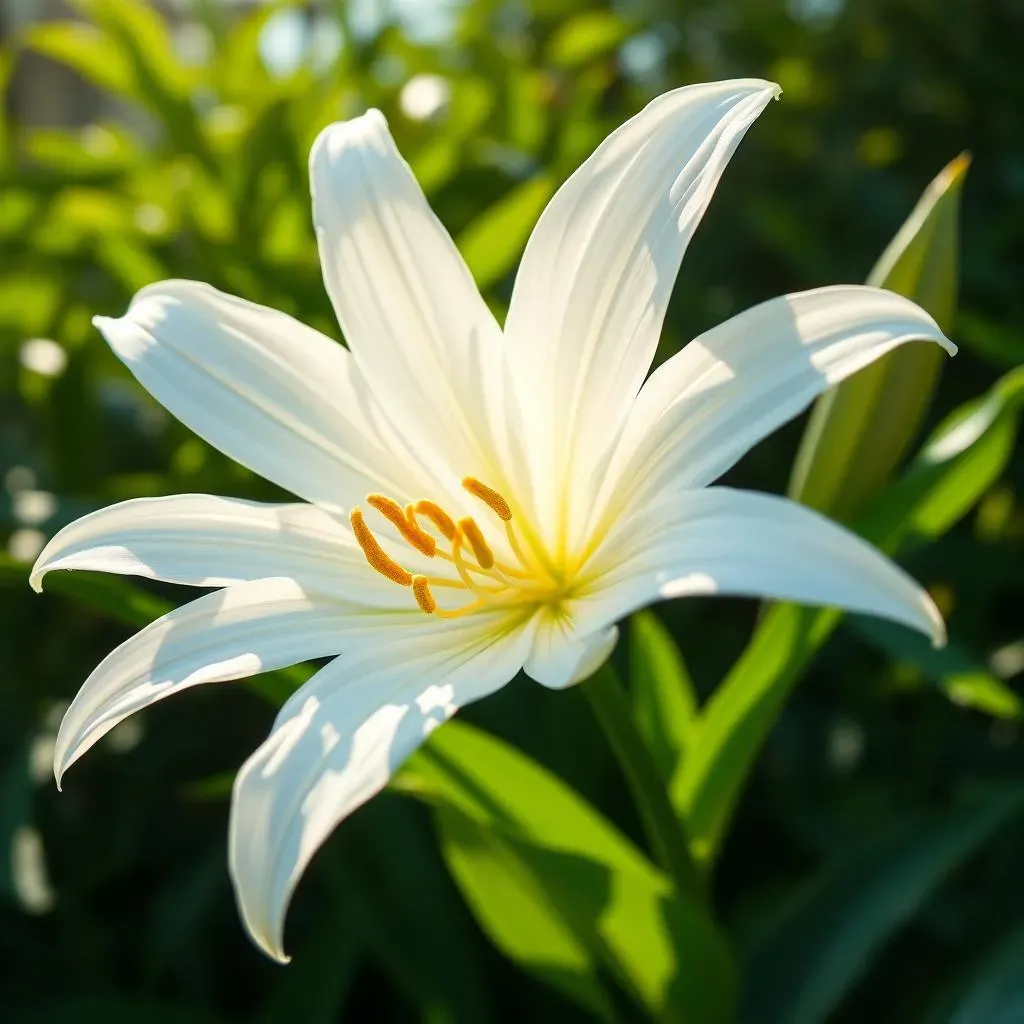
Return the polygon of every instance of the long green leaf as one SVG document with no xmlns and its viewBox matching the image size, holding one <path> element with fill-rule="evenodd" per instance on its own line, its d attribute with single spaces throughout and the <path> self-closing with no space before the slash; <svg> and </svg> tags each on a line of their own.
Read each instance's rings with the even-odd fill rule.
<svg viewBox="0 0 1024 1024">
<path fill-rule="evenodd" d="M 454 722 L 439 730 L 400 774 L 394 785 L 439 807 L 446 859 L 480 924 L 508 956 L 592 1009 L 603 1005 L 603 995 L 592 983 L 599 965 L 610 971 L 656 1020 L 727 1021 L 734 995 L 730 957 L 720 934 L 701 908 L 674 892 L 668 878 L 596 810 L 558 778 L 510 746 L 461 722 Z M 530 950 L 529 934 L 542 928 L 543 950 Z M 519 908 L 510 897 L 516 887 L 527 894 Z"/>
<path fill-rule="evenodd" d="M 789 495 L 840 520 L 850 520 L 886 482 L 915 438 L 928 407 L 944 356 L 934 345 L 909 345 L 889 354 L 826 393 L 815 406 L 795 463 Z M 951 331 L 956 304 L 960 192 L 969 162 L 963 155 L 950 163 L 932 182 L 869 276 L 867 283 L 892 290 L 916 301 L 931 313 L 945 332 Z"/>
<path fill-rule="evenodd" d="M 549 177 L 541 175 L 521 182 L 482 214 L 459 236 L 458 245 L 480 288 L 486 288 L 502 278 L 510 270 L 521 255 L 526 242 L 541 212 L 553 193 L 553 183 Z"/>
<path fill-rule="evenodd" d="M 634 614 L 630 621 L 629 643 L 630 669 L 629 677 L 633 701 L 633 711 L 637 726 L 653 758 L 667 781 L 675 774 L 697 722 L 697 700 L 692 681 L 678 646 L 669 631 L 651 611 L 644 611 Z"/>
<path fill-rule="evenodd" d="M 672 784 L 672 801 L 684 816 L 697 859 L 714 858 L 745 780 L 790 691 L 811 658 L 829 637 L 842 617 L 835 610 L 776 605 L 763 617 L 749 645 L 705 706 L 696 738 Z M 953 526 L 1001 474 L 1014 447 L 1024 393 L 1024 369 L 1007 374 L 987 394 L 953 415 L 937 430 L 907 474 L 875 499 L 858 524 L 858 533 L 890 552 L 939 536 Z"/>
<path fill-rule="evenodd" d="M 747 1003 L 743 1021 L 757 1024 L 818 1024 L 826 1019 L 875 956 L 957 866 L 966 860 L 1024 807 L 1024 791 L 1018 789 L 930 818 L 905 822 L 885 836 L 851 852 L 827 868 L 783 909 L 774 921 L 762 931 L 747 957 Z"/>
<path fill-rule="evenodd" d="M 985 952 L 969 972 L 966 983 L 962 984 L 950 1006 L 930 1019 L 930 1024 L 1015 1024 L 1024 1019 L 1024 972 L 1020 969 L 1024 961 L 1024 926 L 1020 926 L 1002 938 Z"/>
<path fill-rule="evenodd" d="M 910 664 L 925 677 L 936 684 L 954 703 L 998 717 L 1012 720 L 1024 717 L 1024 701 L 1005 683 L 987 671 L 983 660 L 955 642 L 937 650 L 920 634 L 882 620 L 858 618 L 853 621 L 857 633 L 893 660 Z"/>
<path fill-rule="evenodd" d="M 511 841 L 501 838 L 498 833 L 451 809 L 440 808 L 437 816 L 442 850 L 451 871 L 481 927 L 503 953 L 533 975 L 575 1001 L 602 1021 L 614 1021 L 613 1007 L 599 976 L 598 958 L 555 909 L 538 875 Z"/>
</svg>

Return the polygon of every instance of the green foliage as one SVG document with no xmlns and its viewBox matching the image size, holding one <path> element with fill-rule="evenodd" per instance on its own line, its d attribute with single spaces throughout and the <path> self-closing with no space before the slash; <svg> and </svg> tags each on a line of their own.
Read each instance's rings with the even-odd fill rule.
<svg viewBox="0 0 1024 1024">
<path fill-rule="evenodd" d="M 1024 295 L 1019 288 L 1021 231 L 1019 21 L 1007 6 L 907 0 L 838 5 L 766 0 L 651 4 L 566 0 L 451 5 L 449 15 L 363 17 L 348 3 L 186 4 L 187 33 L 143 0 L 75 0 L 63 20 L 17 26 L 0 10 L 0 523 L 8 553 L 0 561 L 0 1016 L 14 1020 L 183 1020 L 728 1021 L 742 991 L 740 1020 L 1000 1024 L 1020 1017 L 1021 920 L 1019 797 L 1020 741 L 1022 465 L 1018 435 L 1024 380 Z M 556 695 L 520 682 L 438 731 L 383 795 L 350 819 L 317 858 L 289 919 L 290 968 L 266 965 L 239 929 L 224 866 L 225 803 L 233 770 L 264 736 L 275 707 L 313 671 L 305 665 L 234 686 L 198 688 L 109 736 L 54 793 L 46 761 L 62 707 L 98 660 L 130 632 L 184 599 L 174 588 L 86 574 L 53 574 L 41 598 L 27 590 L 27 564 L 41 539 L 88 509 L 138 495 L 201 491 L 272 500 L 280 495 L 170 421 L 133 383 L 90 326 L 92 314 L 120 314 L 137 288 L 161 277 L 193 277 L 289 312 L 336 337 L 310 225 L 306 165 L 309 143 L 324 124 L 376 104 L 500 316 L 532 224 L 561 181 L 605 134 L 665 87 L 740 74 L 774 77 L 785 91 L 742 145 L 684 265 L 658 356 L 665 357 L 716 321 L 780 292 L 863 278 L 929 179 L 961 149 L 974 153 L 941 172 L 870 276 L 925 303 L 962 348 L 938 379 L 939 352 L 909 348 L 841 386 L 813 411 L 793 478 L 796 433 L 788 429 L 761 445 L 729 478 L 740 486 L 796 492 L 907 562 L 948 616 L 952 643 L 938 652 L 899 628 L 791 606 L 767 608 L 753 624 L 748 603 L 694 600 L 635 616 L 615 658 L 629 701 L 617 704 L 619 767 L 578 692 Z M 685 842 L 706 875 L 710 910 L 682 878 L 666 834 Z M 418 76 L 436 76 L 445 87 L 436 110 L 416 111 L 404 88 Z"/>
<path fill-rule="evenodd" d="M 738 798 L 756 758 L 793 685 L 841 620 L 837 612 L 777 605 L 766 613 L 749 645 L 702 712 L 681 771 L 673 781 L 673 799 L 686 819 L 695 857 L 714 858 Z M 956 411 L 927 442 L 917 460 L 894 486 L 878 495 L 858 524 L 860 534 L 881 548 L 894 552 L 940 536 L 954 525 L 1003 472 L 1017 436 L 1023 376 L 1014 371 L 999 381 L 987 395 Z"/>
<path fill-rule="evenodd" d="M 691 898 L 673 890 L 671 882 L 609 822 L 558 779 L 510 747 L 459 722 L 442 731 L 401 773 L 399 787 L 439 806 L 442 847 L 453 874 L 492 939 L 508 955 L 605 1018 L 611 1008 L 598 980 L 597 967 L 602 964 L 655 1019 L 729 1020 L 734 993 L 730 956 L 714 924 Z"/>
<path fill-rule="evenodd" d="M 916 436 L 931 399 L 944 356 L 935 346 L 917 345 L 894 351 L 828 392 L 819 400 L 811 417 L 795 464 L 789 495 L 837 519 L 849 520 L 887 481 Z M 961 156 L 948 165 L 932 183 L 869 275 L 867 283 L 908 296 L 930 312 L 944 331 L 951 331 L 955 315 L 958 272 L 960 194 L 969 161 Z"/>
<path fill-rule="evenodd" d="M 946 877 L 1021 810 L 1024 794 L 1019 789 L 967 807 L 905 823 L 836 861 L 782 908 L 775 919 L 766 925 L 750 951 L 747 975 L 749 1006 L 745 1019 L 782 1024 L 819 1024 L 827 1019 L 849 987 L 859 976 L 868 961 L 917 910 Z"/>
</svg>

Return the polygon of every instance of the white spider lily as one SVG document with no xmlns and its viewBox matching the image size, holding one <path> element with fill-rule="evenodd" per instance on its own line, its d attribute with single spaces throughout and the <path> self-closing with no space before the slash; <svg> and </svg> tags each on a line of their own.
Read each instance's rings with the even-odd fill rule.
<svg viewBox="0 0 1024 1024">
<path fill-rule="evenodd" d="M 762 80 L 740 80 L 685 88 L 663 95 L 611 135 L 555 195 L 528 243 L 502 332 L 376 111 L 323 130 L 310 158 L 315 223 L 326 284 L 349 349 L 286 316 L 191 282 L 169 281 L 142 289 L 123 318 L 95 320 L 111 347 L 157 400 L 213 446 L 304 500 L 271 505 L 198 494 L 133 500 L 93 513 L 62 530 L 43 551 L 31 575 L 34 588 L 53 569 L 103 570 L 217 589 L 155 621 L 108 656 L 85 682 L 62 723 L 55 753 L 56 777 L 128 714 L 192 685 L 241 677 L 313 658 L 340 654 L 285 703 L 270 735 L 237 775 L 231 810 L 230 867 L 242 916 L 257 944 L 280 960 L 286 903 L 311 856 L 338 822 L 382 787 L 401 761 L 458 708 L 505 685 L 520 669 L 548 687 L 565 687 L 595 670 L 616 643 L 616 620 L 659 598 L 724 592 L 828 605 L 891 618 L 943 640 L 943 623 L 931 600 L 907 575 L 850 532 L 783 498 L 709 486 L 761 438 L 803 410 L 822 391 L 904 342 L 925 338 L 955 351 L 926 312 L 896 294 L 861 286 L 823 288 L 767 301 L 698 337 L 646 379 L 681 258 L 732 152 L 778 88 Z"/>
</svg>

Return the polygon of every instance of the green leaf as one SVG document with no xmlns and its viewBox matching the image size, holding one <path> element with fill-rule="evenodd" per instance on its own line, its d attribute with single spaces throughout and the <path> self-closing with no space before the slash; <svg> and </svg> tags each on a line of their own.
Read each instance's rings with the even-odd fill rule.
<svg viewBox="0 0 1024 1024">
<path fill-rule="evenodd" d="M 502 198 L 474 220 L 458 239 L 458 246 L 471 270 L 479 287 L 484 289 L 501 279 L 516 263 L 537 220 L 553 193 L 553 182 L 548 176 L 540 175 L 520 183 Z"/>
<path fill-rule="evenodd" d="M 1020 971 L 1024 959 L 1024 926 L 1020 926 L 989 948 L 970 971 L 967 979 L 946 1010 L 929 1019 L 935 1024 L 1015 1024 L 1024 1019 L 1024 972 Z"/>
<path fill-rule="evenodd" d="M 451 722 L 432 736 L 430 742 L 408 762 L 392 785 L 438 806 L 446 859 L 480 924 L 507 956 L 592 1009 L 604 1004 L 602 992 L 591 983 L 600 963 L 657 1019 L 705 1021 L 728 1020 L 734 995 L 729 952 L 713 923 L 699 907 L 675 893 L 667 877 L 594 808 L 554 775 L 505 743 L 461 722 Z M 544 948 L 530 951 L 530 933 L 542 929 Z M 531 895 L 518 907 L 511 897 L 517 887 Z"/>
<path fill-rule="evenodd" d="M 178 60 L 167 24 L 155 10 L 138 0 L 74 0 L 74 7 L 88 20 L 84 22 L 54 22 L 32 27 L 26 32 L 25 43 L 33 49 L 65 64 L 105 90 L 145 108 L 155 115 L 178 151 L 194 155 L 213 173 L 217 166 L 202 130 L 190 93 L 197 77 Z"/>
<path fill-rule="evenodd" d="M 635 32 L 635 27 L 614 12 L 594 10 L 583 13 L 565 22 L 553 35 L 547 47 L 547 61 L 560 68 L 572 69 L 608 55 L 629 38 Z"/>
<path fill-rule="evenodd" d="M 660 884 L 665 877 L 629 839 L 558 777 L 505 742 L 457 719 L 434 733 L 425 747 L 414 754 L 391 782 L 392 787 L 437 806 L 452 807 L 472 819 L 487 825 L 501 826 L 552 849 L 589 856 L 613 868 L 648 874 Z"/>
<path fill-rule="evenodd" d="M 805 888 L 761 932 L 748 954 L 746 975 L 749 1006 L 743 1020 L 776 1024 L 817 1024 L 826 1020 L 871 961 L 943 881 L 1024 807 L 1024 790 L 1014 789 L 971 806 L 907 822 L 831 864 Z"/>
<path fill-rule="evenodd" d="M 593 961 L 582 958 L 587 952 L 604 966 L 653 1019 L 711 1024 L 732 1019 L 735 983 L 725 943 L 712 924 L 694 905 L 675 898 L 667 885 L 653 885 L 651 876 L 613 870 L 599 860 L 555 850 L 527 840 L 500 826 L 484 825 L 451 808 L 438 815 L 444 852 L 454 875 L 481 924 L 503 952 L 543 978 L 577 999 L 602 1019 L 610 1019 L 610 1008 L 593 975 Z M 530 930 L 539 928 L 547 955 L 538 964 L 539 954 L 530 941 Z M 564 931 L 568 929 L 577 945 L 569 946 Z"/>
<path fill-rule="evenodd" d="M 490 1024 L 493 1000 L 482 971 L 473 926 L 436 850 L 434 838 L 414 806 L 384 796 L 363 807 L 357 820 L 349 821 L 337 842 L 340 856 L 321 858 L 338 901 L 345 931 L 357 936 L 362 946 L 392 977 L 412 1002 L 426 1001 L 436 1006 L 454 1024 Z M 292 1014 L 290 1020 L 305 1020 L 304 1016 Z"/>
<path fill-rule="evenodd" d="M 942 535 L 964 516 L 1001 475 L 1015 447 L 1024 400 L 1024 367 L 1005 374 L 987 393 L 959 407 L 934 431 L 906 473 L 871 504 L 857 523 L 858 533 L 888 551 L 914 549 Z"/>
<path fill-rule="evenodd" d="M 440 808 L 437 817 L 442 851 L 451 871 L 481 927 L 504 954 L 539 979 L 568 996 L 603 1021 L 615 1020 L 609 997 L 600 980 L 597 959 L 552 906 L 543 884 L 512 840 L 503 840 L 494 828 L 486 827 L 451 809 Z"/>
<path fill-rule="evenodd" d="M 845 522 L 852 518 L 887 481 L 916 436 L 931 399 L 945 353 L 933 344 L 910 344 L 890 353 L 823 395 L 814 408 L 795 463 L 789 492 L 791 497 Z M 906 295 L 928 310 L 947 334 L 951 330 L 956 304 L 960 192 L 969 161 L 963 155 L 950 163 L 932 182 L 869 276 L 868 283 Z"/>
<path fill-rule="evenodd" d="M 696 859 L 714 858 L 742 787 L 787 697 L 811 658 L 830 636 L 842 617 L 834 610 L 775 605 L 765 614 L 746 650 L 706 704 L 696 736 L 672 785 L 672 801 L 685 819 Z M 880 494 L 857 523 L 857 533 L 891 553 L 934 538 L 951 528 L 1001 474 L 1015 445 L 1024 386 L 1023 369 L 1006 374 L 986 395 L 965 405 L 935 431 L 905 476 Z"/>
<path fill-rule="evenodd" d="M 129 58 L 113 39 L 93 24 L 74 21 L 56 21 L 32 25 L 24 32 L 23 41 L 27 47 L 72 69 L 88 81 L 115 95 L 131 99 L 136 98 L 135 81 Z"/>
<path fill-rule="evenodd" d="M 673 777 L 695 727 L 697 715 L 697 700 L 693 685 L 681 653 L 670 632 L 651 611 L 641 611 L 632 616 L 630 623 L 630 680 L 633 702 L 633 711 L 637 727 L 666 782 Z"/>
<path fill-rule="evenodd" d="M 952 702 L 999 718 L 1018 719 L 1024 716 L 1024 701 L 1005 683 L 987 671 L 982 659 L 954 642 L 941 649 L 934 648 L 927 639 L 912 631 L 886 621 L 857 617 L 853 621 L 856 631 L 893 660 L 910 664 L 939 687 Z"/>
</svg>

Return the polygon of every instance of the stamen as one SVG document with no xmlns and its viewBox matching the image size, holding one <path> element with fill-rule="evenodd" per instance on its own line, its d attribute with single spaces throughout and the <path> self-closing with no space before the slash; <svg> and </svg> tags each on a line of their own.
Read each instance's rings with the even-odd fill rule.
<svg viewBox="0 0 1024 1024">
<path fill-rule="evenodd" d="M 512 518 L 512 512 L 509 505 L 502 495 L 473 477 L 468 476 L 462 479 L 462 485 L 467 491 L 490 507 L 500 519 L 508 523 Z"/>
<path fill-rule="evenodd" d="M 357 507 L 350 512 L 350 521 L 354 535 L 361 548 L 368 563 L 376 570 L 390 580 L 403 586 L 410 586 L 414 576 L 389 557 L 377 541 L 370 529 L 366 526 L 361 510 Z"/>
<path fill-rule="evenodd" d="M 504 583 L 496 588 L 484 587 L 469 575 L 469 570 L 476 568 L 468 565 L 462 555 L 463 537 L 461 533 L 456 533 L 452 548 L 452 556 L 455 567 L 462 581 L 466 587 L 483 598 L 499 593 L 506 589 Z M 490 577 L 492 573 L 486 573 Z"/>
<path fill-rule="evenodd" d="M 421 610 L 428 614 L 434 613 L 437 609 L 437 604 L 430 591 L 430 585 L 427 577 L 420 575 L 414 575 L 412 581 L 412 587 L 415 599 Z"/>
<path fill-rule="evenodd" d="M 413 505 L 413 515 L 417 513 L 427 516 L 434 524 L 447 541 L 452 541 L 456 533 L 456 524 L 440 506 L 433 502 L 422 498 Z M 408 505 L 405 513 L 410 514 Z M 411 515 L 410 521 L 415 522 Z"/>
<path fill-rule="evenodd" d="M 512 522 L 510 521 L 505 523 L 506 529 L 506 533 L 511 549 L 522 566 L 526 566 L 530 565 L 520 544 L 514 528 Z M 529 574 L 507 569 L 505 570 L 510 571 L 512 575 L 528 578 Z"/>
<path fill-rule="evenodd" d="M 383 495 L 374 493 L 367 495 L 366 501 L 394 525 L 409 544 L 428 557 L 433 557 L 436 551 L 436 543 L 433 538 L 422 530 L 415 522 L 408 519 L 403 509 L 398 503 Z"/>
<path fill-rule="evenodd" d="M 494 565 L 494 555 L 487 543 L 478 525 L 472 517 L 464 517 L 458 521 L 459 532 L 467 539 L 477 561 L 482 568 L 489 569 Z"/>
</svg>

